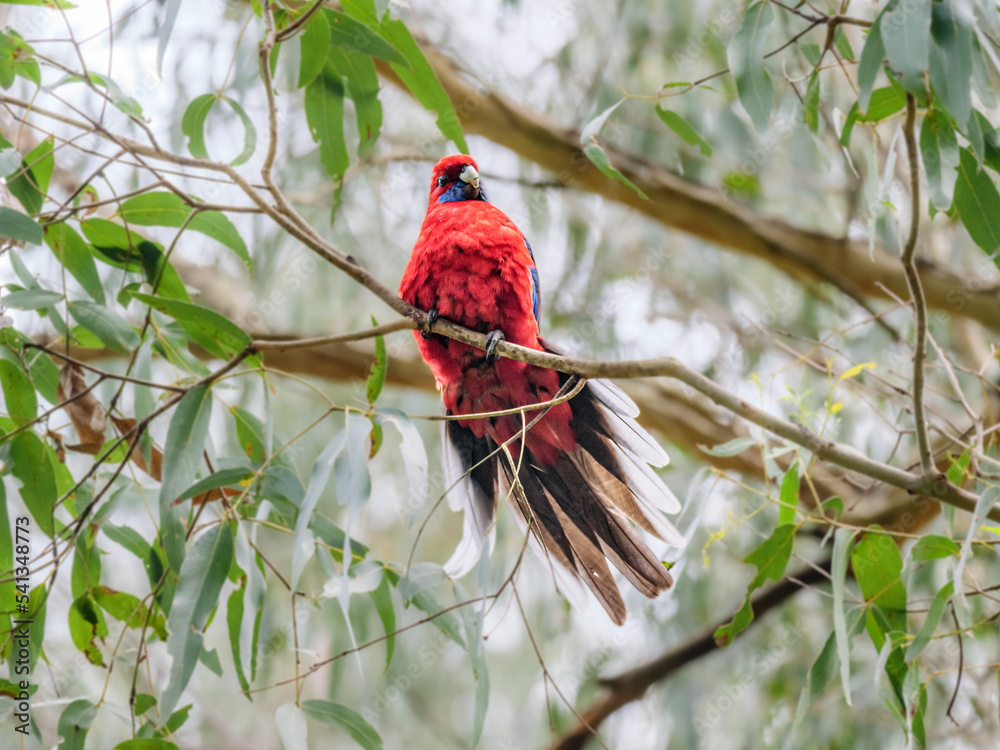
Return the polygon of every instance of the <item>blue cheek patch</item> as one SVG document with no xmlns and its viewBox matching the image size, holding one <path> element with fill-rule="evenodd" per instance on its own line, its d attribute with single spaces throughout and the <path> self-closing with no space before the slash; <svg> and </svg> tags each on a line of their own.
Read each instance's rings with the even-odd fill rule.
<svg viewBox="0 0 1000 750">
<path fill-rule="evenodd" d="M 465 194 L 465 184 L 460 181 L 456 181 L 450 185 L 449 189 L 438 198 L 436 202 L 441 203 L 457 202 L 469 200 Z M 480 189 L 478 197 L 474 200 L 488 202 L 484 192 Z"/>
</svg>

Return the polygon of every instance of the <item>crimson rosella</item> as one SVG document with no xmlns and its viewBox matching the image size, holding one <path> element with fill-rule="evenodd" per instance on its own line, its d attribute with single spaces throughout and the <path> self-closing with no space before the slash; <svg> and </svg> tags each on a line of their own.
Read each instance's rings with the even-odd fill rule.
<svg viewBox="0 0 1000 750">
<path fill-rule="evenodd" d="M 569 401 L 551 407 L 523 438 L 509 443 L 513 464 L 496 448 L 519 433 L 540 411 L 504 416 L 443 421 L 444 474 L 451 507 L 465 512 L 463 540 L 444 568 L 451 577 L 461 577 L 475 565 L 492 530 L 498 502 L 509 495 L 523 523 L 528 525 L 566 591 L 576 577 L 586 583 L 617 625 L 625 622 L 625 606 L 607 565 L 608 559 L 641 592 L 652 599 L 672 585 L 670 574 L 634 530 L 630 522 L 676 547 L 684 540 L 659 511 L 678 512 L 679 502 L 649 467 L 666 465 L 668 458 L 660 446 L 633 420 L 639 412 L 629 398 L 611 383 L 591 380 Z M 569 376 L 495 355 L 494 347 L 500 339 L 539 351 L 553 351 L 539 336 L 539 281 L 530 244 L 514 223 L 485 197 L 475 161 L 465 154 L 443 158 L 433 170 L 427 213 L 400 286 L 401 298 L 427 312 L 431 322 L 440 317 L 487 335 L 489 346 L 486 352 L 426 331 L 414 332 L 423 358 L 434 372 L 448 415 L 467 415 L 511 409 L 554 399 Z M 523 494 L 510 492 L 517 465 Z"/>
</svg>

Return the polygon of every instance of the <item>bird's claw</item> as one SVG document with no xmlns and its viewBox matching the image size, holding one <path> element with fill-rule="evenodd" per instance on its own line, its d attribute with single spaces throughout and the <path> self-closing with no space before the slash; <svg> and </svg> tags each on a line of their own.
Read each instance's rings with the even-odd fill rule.
<svg viewBox="0 0 1000 750">
<path fill-rule="evenodd" d="M 439 319 L 440 315 L 437 308 L 431 308 L 427 314 L 425 323 L 426 327 L 425 329 L 420 331 L 421 335 L 424 340 L 430 339 L 433 334 L 431 328 L 435 322 Z"/>
<path fill-rule="evenodd" d="M 501 330 L 497 329 L 489 332 L 486 337 L 487 346 L 485 351 L 487 364 L 493 365 L 500 356 L 496 352 L 496 348 L 498 343 L 505 340 L 505 336 Z"/>
</svg>

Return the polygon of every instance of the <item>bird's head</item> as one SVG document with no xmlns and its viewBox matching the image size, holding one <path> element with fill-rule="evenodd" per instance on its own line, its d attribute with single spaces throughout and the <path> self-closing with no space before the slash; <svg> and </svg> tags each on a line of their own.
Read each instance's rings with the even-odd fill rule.
<svg viewBox="0 0 1000 750">
<path fill-rule="evenodd" d="M 483 191 L 476 163 L 470 156 L 459 154 L 443 158 L 438 162 L 433 171 L 429 201 L 430 205 L 471 200 L 486 201 L 487 199 Z"/>
</svg>

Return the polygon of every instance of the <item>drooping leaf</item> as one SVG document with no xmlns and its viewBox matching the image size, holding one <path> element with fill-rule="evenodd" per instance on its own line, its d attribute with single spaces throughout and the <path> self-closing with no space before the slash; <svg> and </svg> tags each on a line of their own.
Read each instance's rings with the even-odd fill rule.
<svg viewBox="0 0 1000 750">
<path fill-rule="evenodd" d="M 343 127 L 344 101 L 344 85 L 339 76 L 324 71 L 306 87 L 305 102 L 306 119 L 313 139 L 320 147 L 320 160 L 329 175 L 339 182 L 349 165 L 349 161 Z"/>
<path fill-rule="evenodd" d="M 103 657 L 97 642 L 105 639 L 109 632 L 105 619 L 93 600 L 89 595 L 83 595 L 76 599 L 70 606 L 68 616 L 68 623 L 71 639 L 76 646 L 86 657 L 89 662 L 97 666 L 104 666 Z"/>
<path fill-rule="evenodd" d="M 13 208 L 6 206 L 0 206 L 0 237 L 4 237 L 30 244 L 41 244 L 43 235 L 42 229 L 38 223 L 25 214 Z"/>
<path fill-rule="evenodd" d="M 854 541 L 854 534 L 846 528 L 838 528 L 834 535 L 834 546 L 831 565 L 834 628 L 836 639 L 842 689 L 848 706 L 852 706 L 852 696 L 850 680 L 850 635 L 847 628 L 844 605 L 846 573 Z"/>
<path fill-rule="evenodd" d="M 230 567 L 233 553 L 233 536 L 228 522 L 222 522 L 214 525 L 196 539 L 182 565 L 168 621 L 169 637 L 167 643 L 167 651 L 173 658 L 169 682 L 160 699 L 161 715 L 168 715 L 172 713 L 182 692 L 190 680 L 202 649 L 204 628 L 218 601 L 220 592 Z"/>
<path fill-rule="evenodd" d="M 58 726 L 58 733 L 62 740 L 59 746 L 59 750 L 84 750 L 86 736 L 97 713 L 91 701 L 87 699 L 76 699 L 67 705 L 60 715 Z"/>
<path fill-rule="evenodd" d="M 960 151 L 960 156 L 957 180 L 954 191 L 954 203 L 960 217 L 973 241 L 989 254 L 993 254 L 1000 245 L 1000 194 L 988 174 L 977 166 L 976 158 L 970 149 L 962 147 Z"/>
<path fill-rule="evenodd" d="M 736 84 L 739 100 L 759 133 L 769 128 L 774 92 L 773 84 L 764 66 L 764 55 L 767 51 L 767 39 L 774 17 L 772 5 L 765 0 L 756 2 L 747 7 L 739 29 L 731 40 L 727 50 L 728 63 Z"/>
<path fill-rule="evenodd" d="M 209 158 L 205 142 L 205 123 L 210 112 L 218 98 L 215 94 L 203 94 L 192 100 L 186 109 L 182 118 L 182 132 L 188 139 L 188 149 L 193 157 L 205 159 Z"/>
<path fill-rule="evenodd" d="M 741 608 L 730 622 L 718 628 L 713 635 L 718 646 L 728 646 L 735 637 L 749 626 L 754 617 L 749 595 L 768 580 L 779 581 L 791 556 L 795 527 L 791 524 L 784 524 L 779 526 L 769 538 L 744 558 L 744 562 L 754 565 L 758 571 L 749 584 L 745 600 Z"/>
<path fill-rule="evenodd" d="M 164 619 L 161 613 L 152 614 L 144 602 L 137 597 L 126 592 L 114 590 L 106 586 L 97 586 L 90 591 L 95 602 L 106 612 L 129 628 L 134 629 L 140 629 L 147 626 L 163 640 L 167 641 L 167 633 Z"/>
<path fill-rule="evenodd" d="M 330 30 L 326 15 L 322 13 L 315 13 L 305 26 L 300 36 L 300 64 L 297 87 L 303 88 L 313 81 L 322 70 L 325 65 L 330 45 Z"/>
<path fill-rule="evenodd" d="M 3 390 L 6 413 L 20 426 L 34 419 L 37 413 L 37 399 L 34 386 L 27 371 L 20 360 L 11 349 L 5 346 L 0 346 L 0 384 Z"/>
<path fill-rule="evenodd" d="M 907 649 L 905 658 L 908 662 L 916 659 L 926 646 L 934 634 L 954 589 L 954 581 L 948 581 L 937 593 L 929 609 L 922 625 L 916 636 Z"/>
<path fill-rule="evenodd" d="M 798 462 L 793 462 L 783 478 L 780 490 L 779 525 L 794 523 L 796 505 L 798 504 L 800 483 L 799 479 Z"/>
<path fill-rule="evenodd" d="M 16 76 L 21 76 L 39 86 L 41 85 L 41 75 L 39 65 L 34 56 L 34 50 L 17 31 L 12 29 L 0 32 L 0 88 L 9 89 L 13 84 Z"/>
<path fill-rule="evenodd" d="M 174 317 L 191 337 L 213 355 L 223 359 L 230 359 L 245 349 L 251 342 L 249 335 L 223 315 L 207 308 L 189 302 L 139 293 L 134 293 L 133 297 L 168 315 Z M 259 364 L 259 356 L 253 355 L 245 360 L 249 363 Z"/>
<path fill-rule="evenodd" d="M 698 147 L 703 156 L 710 157 L 712 153 L 712 148 L 704 138 L 680 115 L 676 111 L 662 109 L 658 104 L 655 111 L 663 122 L 689 145 Z"/>
<path fill-rule="evenodd" d="M 867 112 L 870 99 L 878 73 L 882 69 L 885 56 L 885 49 L 880 28 L 882 18 L 888 8 L 893 7 L 891 2 L 877 16 L 866 38 L 859 62 L 857 76 L 859 93 L 858 94 L 857 106 L 861 112 Z"/>
<path fill-rule="evenodd" d="M 814 72 L 810 78 L 804 98 L 803 120 L 812 133 L 818 133 L 820 119 L 819 110 L 820 97 L 821 97 L 819 72 Z"/>
<path fill-rule="evenodd" d="M 872 605 L 877 605 L 886 615 L 892 628 L 905 632 L 906 626 L 906 590 L 901 578 L 903 563 L 901 554 L 893 539 L 886 534 L 867 532 L 855 547 L 851 556 L 851 565 L 866 602 Z"/>
<path fill-rule="evenodd" d="M 344 10 L 373 29 L 376 25 L 381 35 L 405 58 L 406 63 L 391 63 L 393 70 L 412 95 L 428 110 L 436 113 L 436 123 L 442 134 L 454 143 L 461 153 L 470 153 L 464 137 L 460 121 L 450 98 L 410 33 L 402 21 L 386 18 L 381 21 L 367 17 L 352 3 L 344 3 Z"/>
<path fill-rule="evenodd" d="M 944 536 L 929 534 L 918 539 L 911 552 L 912 559 L 916 561 L 923 561 L 948 558 L 953 556 L 958 557 L 961 552 L 960 547 L 952 540 Z"/>
<path fill-rule="evenodd" d="M 889 65 L 889 69 L 906 90 L 918 96 L 923 94 L 925 89 L 924 77 L 928 67 L 930 40 L 931 14 L 931 0 L 908 0 L 897 4 L 892 9 L 888 9 L 881 17 L 880 27 L 881 35 Z"/>
<path fill-rule="evenodd" d="M 163 458 L 163 474 L 160 493 L 160 530 L 170 566 L 176 571 L 181 569 L 181 563 L 184 558 L 184 530 L 180 523 L 179 512 L 173 505 L 184 489 L 192 484 L 197 470 L 201 462 L 211 416 L 212 394 L 210 385 L 202 385 L 191 390 L 182 397 L 176 408 L 168 429 Z"/>
<path fill-rule="evenodd" d="M 59 261 L 80 284 L 93 300 L 102 305 L 107 304 L 103 287 L 91 249 L 79 234 L 65 222 L 46 226 L 44 230 L 45 242 Z"/>
<path fill-rule="evenodd" d="M 366 384 L 366 394 L 369 404 L 374 404 L 381 392 L 385 380 L 387 368 L 387 356 L 384 338 L 383 336 L 375 336 L 375 346 L 374 359 L 370 368 Z"/>
<path fill-rule="evenodd" d="M 929 76 L 934 92 L 958 124 L 967 122 L 971 113 L 971 85 L 973 42 L 972 20 L 965 17 L 964 8 L 953 2 L 933 2 L 931 6 L 931 30 L 932 40 L 929 50 Z"/>
<path fill-rule="evenodd" d="M 333 47 L 328 51 L 329 70 L 335 71 L 342 76 L 346 85 L 346 92 L 354 104 L 359 135 L 358 156 L 365 157 L 372 152 L 381 130 L 383 116 L 379 93 L 380 84 L 373 61 L 367 56 L 345 49 Z"/>
<path fill-rule="evenodd" d="M 8 190 L 16 197 L 29 214 L 36 214 L 41 211 L 54 167 L 54 138 L 50 136 L 39 143 L 22 161 L 18 170 L 6 176 Z"/>
<path fill-rule="evenodd" d="M 330 33 L 329 42 L 335 46 L 370 57 L 378 58 L 394 64 L 407 65 L 407 58 L 389 41 L 380 32 L 384 30 L 380 27 L 375 28 L 359 21 L 344 13 L 327 8 L 321 11 L 326 17 Z"/>
<path fill-rule="evenodd" d="M 216 240 L 230 249 L 241 259 L 249 270 L 252 266 L 246 244 L 229 218 L 219 211 L 199 211 L 193 218 L 189 219 L 194 209 L 183 201 L 176 193 L 162 191 L 145 193 L 126 200 L 119 208 L 118 213 L 128 224 L 148 226 L 162 226 L 180 228 L 186 224 L 187 228 L 197 231 Z"/>
<path fill-rule="evenodd" d="M 396 615 L 388 577 L 383 574 L 382 580 L 378 587 L 368 593 L 382 624 L 386 637 L 386 654 L 385 671 L 387 672 L 391 663 L 395 647 Z"/>
<path fill-rule="evenodd" d="M 927 178 L 930 200 L 938 210 L 946 212 L 951 208 L 957 176 L 956 170 L 959 164 L 959 151 L 956 137 L 947 117 L 935 110 L 925 115 L 920 134 L 920 150 Z"/>
<path fill-rule="evenodd" d="M 10 450 L 10 458 L 13 464 L 12 474 L 22 484 L 18 491 L 22 499 L 39 528 L 45 535 L 50 537 L 54 534 L 53 505 L 59 496 L 54 470 L 47 457 L 44 443 L 34 432 L 27 430 L 19 433 L 9 440 Z"/>
<path fill-rule="evenodd" d="M 336 727 L 344 731 L 356 741 L 364 750 L 384 750 L 382 739 L 375 729 L 359 714 L 349 707 L 329 701 L 319 700 L 307 700 L 302 703 L 302 711 L 310 717 Z"/>
<path fill-rule="evenodd" d="M 137 332 L 126 320 L 108 307 L 88 300 L 69 301 L 67 308 L 72 318 L 80 325 L 95 335 L 111 350 L 124 353 L 129 352 L 137 348 L 140 342 Z"/>
</svg>

